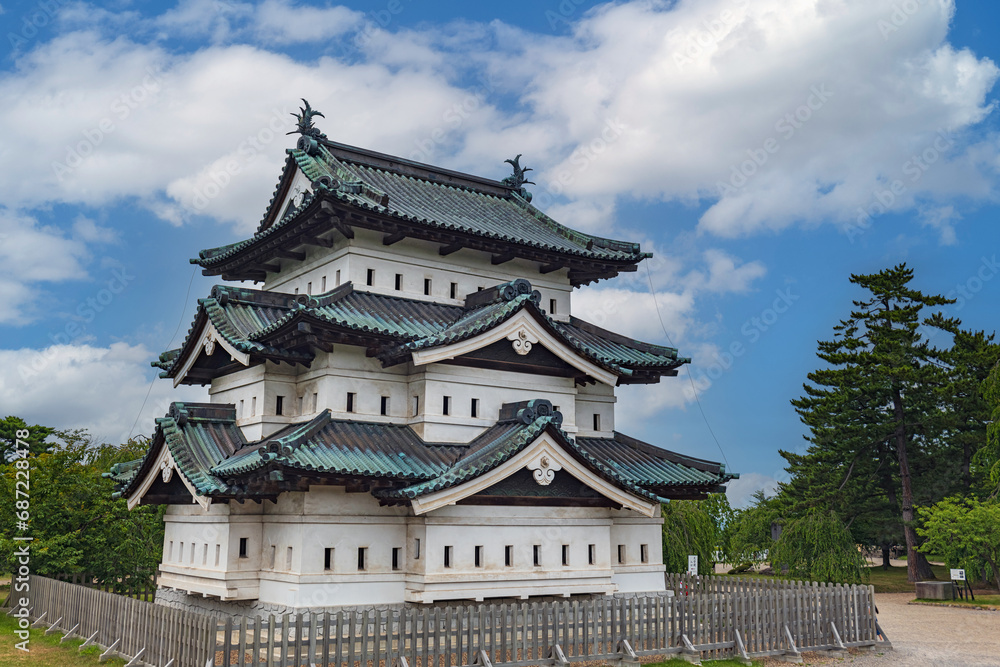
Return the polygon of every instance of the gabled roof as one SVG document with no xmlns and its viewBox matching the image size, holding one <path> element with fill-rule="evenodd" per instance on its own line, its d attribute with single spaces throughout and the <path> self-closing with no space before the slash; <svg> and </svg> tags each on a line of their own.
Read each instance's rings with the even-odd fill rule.
<svg viewBox="0 0 1000 667">
<path fill-rule="evenodd" d="M 612 240 L 578 232 L 556 222 L 529 203 L 518 189 L 504 183 L 417 163 L 325 140 L 311 150 L 291 149 L 275 194 L 255 235 L 243 241 L 202 251 L 191 262 L 202 266 L 205 275 L 222 275 L 227 279 L 263 280 L 267 273 L 281 270 L 279 259 L 310 243 L 329 244 L 329 239 L 317 241 L 317 237 L 333 230 L 352 238 L 352 226 L 373 229 L 395 238 L 414 237 L 448 246 L 450 252 L 465 247 L 493 253 L 497 264 L 519 256 L 545 265 L 545 271 L 568 267 L 572 284 L 578 285 L 617 275 L 621 271 L 634 271 L 638 262 L 652 255 L 642 252 L 636 243 Z M 297 207 L 287 212 L 278 210 L 298 169 L 313 183 Z"/>
<path fill-rule="evenodd" d="M 666 498 L 703 496 L 733 478 L 721 465 L 679 455 L 616 433 L 614 439 L 574 438 L 561 429 L 562 417 L 547 400 L 539 399 L 503 406 L 498 422 L 468 443 L 444 444 L 424 441 L 407 425 L 332 419 L 328 411 L 254 442 L 247 442 L 236 422 L 233 405 L 174 403 L 166 417 L 157 421 L 157 429 L 145 458 L 114 466 L 106 475 L 118 484 L 117 494 L 138 503 L 167 460 L 173 462 L 199 501 L 274 498 L 284 490 L 303 490 L 316 483 L 363 485 L 386 503 L 403 503 L 466 483 L 499 467 L 545 434 L 597 476 L 635 496 L 655 501 Z M 179 502 L 183 500 L 156 498 L 153 502 Z"/>
<path fill-rule="evenodd" d="M 524 312 L 575 354 L 618 377 L 619 382 L 651 382 L 663 375 L 676 375 L 676 368 L 689 361 L 671 348 L 631 340 L 572 317 L 569 323 L 554 320 L 538 306 L 539 296 L 525 280 L 500 285 L 469 296 L 465 307 L 356 291 L 350 282 L 317 297 L 221 286 L 214 287 L 210 297 L 199 300 L 199 310 L 181 349 L 163 353 L 153 365 L 163 370 L 162 376 L 189 383 L 203 383 L 235 369 L 221 361 L 204 368 L 193 367 L 192 355 L 201 355 L 205 347 L 204 328 L 208 322 L 235 349 L 248 354 L 251 364 L 268 360 L 309 365 L 316 350 L 337 342 L 367 347 L 387 366 L 409 361 L 414 352 L 450 345 L 478 336 Z M 190 378 L 182 376 L 192 367 L 195 371 Z"/>
</svg>

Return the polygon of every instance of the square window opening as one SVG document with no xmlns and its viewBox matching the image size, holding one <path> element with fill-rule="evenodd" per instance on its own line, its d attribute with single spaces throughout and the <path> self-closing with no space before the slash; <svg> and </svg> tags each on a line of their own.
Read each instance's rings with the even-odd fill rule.
<svg viewBox="0 0 1000 667">
<path fill-rule="evenodd" d="M 601 416 L 598 412 L 593 415 L 593 431 L 601 431 Z"/>
<path fill-rule="evenodd" d="M 626 545 L 620 544 L 617 549 L 618 564 L 622 564 L 626 563 Z"/>
</svg>

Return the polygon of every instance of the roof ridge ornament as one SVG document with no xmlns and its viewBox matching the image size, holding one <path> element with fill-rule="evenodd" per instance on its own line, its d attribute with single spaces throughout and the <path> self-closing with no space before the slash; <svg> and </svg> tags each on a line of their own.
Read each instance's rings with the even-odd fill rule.
<svg viewBox="0 0 1000 667">
<path fill-rule="evenodd" d="M 511 165 L 513 169 L 513 174 L 503 179 L 502 183 L 518 190 L 519 194 L 527 201 L 530 202 L 532 197 L 530 192 L 523 186 L 529 184 L 537 184 L 525 178 L 526 173 L 534 169 L 526 167 L 522 168 L 519 163 L 522 154 L 517 154 L 513 160 L 507 158 L 504 162 Z"/>
<path fill-rule="evenodd" d="M 310 104 L 305 98 L 301 98 L 305 106 L 300 108 L 300 113 L 291 113 L 297 120 L 297 128 L 285 134 L 289 135 L 297 133 L 301 135 L 296 147 L 310 155 L 316 155 L 319 150 L 319 144 L 317 140 L 328 138 L 313 123 L 314 116 L 325 118 L 324 114 L 312 108 Z"/>
</svg>

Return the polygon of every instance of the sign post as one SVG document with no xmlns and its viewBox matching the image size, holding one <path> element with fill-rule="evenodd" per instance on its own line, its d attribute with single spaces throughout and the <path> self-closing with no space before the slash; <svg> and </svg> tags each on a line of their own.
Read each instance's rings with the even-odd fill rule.
<svg viewBox="0 0 1000 667">
<path fill-rule="evenodd" d="M 688 574 L 694 576 L 698 575 L 698 555 L 689 555 L 688 560 Z"/>
</svg>

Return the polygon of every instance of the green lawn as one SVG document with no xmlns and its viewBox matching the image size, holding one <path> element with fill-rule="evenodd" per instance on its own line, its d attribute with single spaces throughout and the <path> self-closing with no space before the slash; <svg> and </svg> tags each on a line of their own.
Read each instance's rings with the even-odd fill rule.
<svg viewBox="0 0 1000 667">
<path fill-rule="evenodd" d="M 83 643 L 83 639 L 72 639 L 60 645 L 61 633 L 44 636 L 44 628 L 30 629 L 29 653 L 15 648 L 15 642 L 20 641 L 14 632 L 18 627 L 18 620 L 7 616 L 5 612 L 0 614 L 0 666 L 49 667 L 96 667 L 100 665 L 119 667 L 125 665 L 126 661 L 116 658 L 110 659 L 101 664 L 97 660 L 102 650 L 95 646 L 88 647 L 81 652 L 77 648 Z"/>
<path fill-rule="evenodd" d="M 702 664 L 714 667 L 742 667 L 742 663 L 735 660 L 726 659 L 728 660 L 702 660 Z M 651 663 L 642 667 L 676 667 L 691 664 L 678 658 L 674 658 L 667 662 Z M 751 662 L 754 666 L 758 666 L 764 664 L 755 660 Z"/>
<path fill-rule="evenodd" d="M 980 594 L 976 593 L 975 600 L 965 600 L 959 599 L 951 601 L 935 600 L 923 600 L 919 599 L 916 601 L 963 607 L 980 608 L 996 608 L 1000 607 L 1000 595 L 990 594 Z"/>
</svg>

